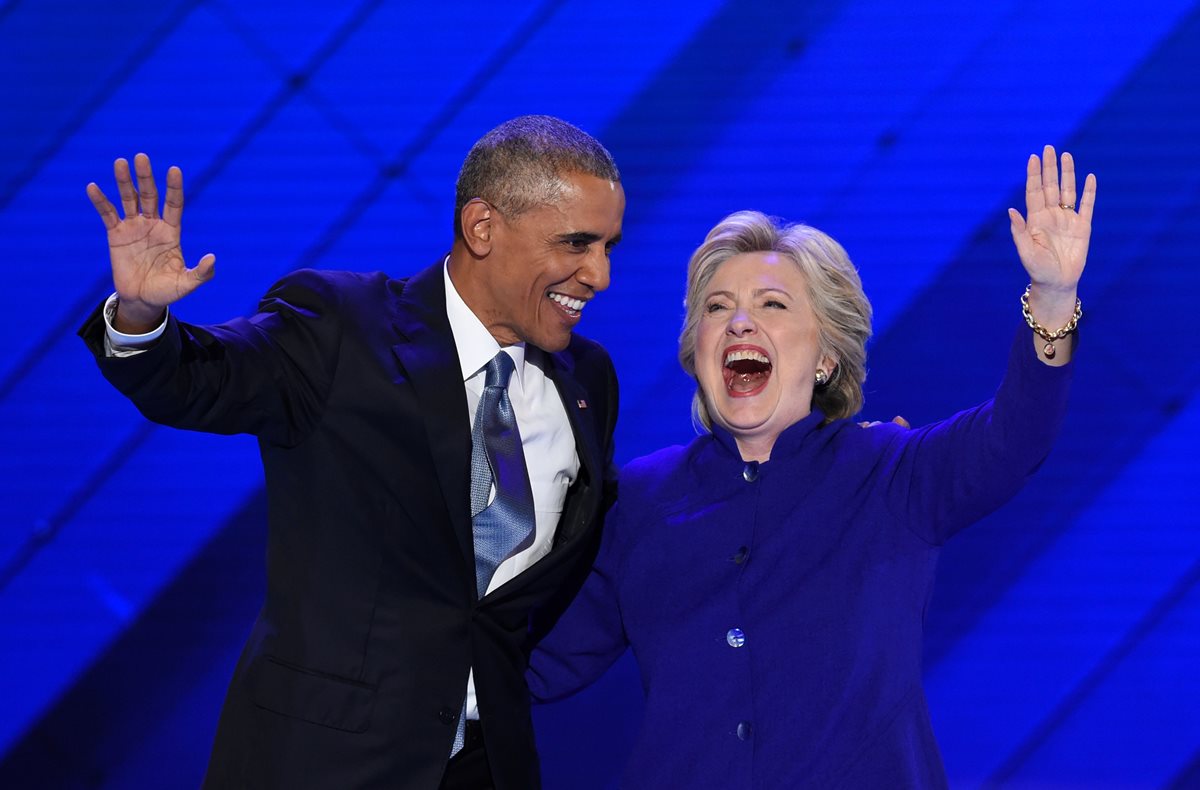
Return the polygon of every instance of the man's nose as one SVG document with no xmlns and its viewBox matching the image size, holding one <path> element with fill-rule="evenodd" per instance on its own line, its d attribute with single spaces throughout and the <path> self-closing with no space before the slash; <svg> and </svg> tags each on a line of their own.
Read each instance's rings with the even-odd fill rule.
<svg viewBox="0 0 1200 790">
<path fill-rule="evenodd" d="M 610 261 L 607 253 L 601 249 L 593 252 L 589 252 L 577 275 L 578 281 L 589 287 L 596 292 L 605 291 L 610 285 Z"/>
</svg>

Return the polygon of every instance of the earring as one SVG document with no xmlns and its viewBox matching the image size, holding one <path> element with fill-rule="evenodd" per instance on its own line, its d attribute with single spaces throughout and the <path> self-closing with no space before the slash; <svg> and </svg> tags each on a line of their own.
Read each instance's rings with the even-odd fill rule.
<svg viewBox="0 0 1200 790">
<path fill-rule="evenodd" d="M 815 374 L 815 384 L 819 387 L 824 385 L 828 382 L 828 377 L 824 370 L 817 370 Z"/>
</svg>

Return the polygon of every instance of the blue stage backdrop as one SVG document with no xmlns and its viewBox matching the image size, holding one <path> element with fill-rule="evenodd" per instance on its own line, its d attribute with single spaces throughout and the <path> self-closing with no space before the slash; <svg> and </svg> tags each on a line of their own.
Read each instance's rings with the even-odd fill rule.
<svg viewBox="0 0 1200 790">
<path fill-rule="evenodd" d="M 264 509 L 258 454 L 251 438 L 195 435 L 151 426 L 103 382 L 73 330 L 111 287 L 103 229 L 83 191 L 91 179 L 112 190 L 111 160 L 145 150 L 160 170 L 180 164 L 187 186 L 184 245 L 190 260 L 217 253 L 217 278 L 177 308 L 180 316 L 204 323 L 246 313 L 279 275 L 302 266 L 412 273 L 448 251 L 455 172 L 471 141 L 503 119 L 528 112 L 559 114 L 603 139 L 621 166 L 628 197 L 625 238 L 613 261 L 612 286 L 589 310 L 581 329 L 610 348 L 623 385 L 618 461 L 690 439 L 690 384 L 674 361 L 686 259 L 707 228 L 731 210 L 753 208 L 819 226 L 842 241 L 860 268 L 877 313 L 864 417 L 924 423 L 986 399 L 998 381 L 1026 282 L 1011 245 L 1005 208 L 1022 205 L 1025 158 L 1050 142 L 1100 179 L 1072 412 L 1063 436 L 1038 476 L 1014 502 L 957 538 L 945 551 L 927 629 L 925 685 L 953 787 L 1183 788 L 1200 786 L 1200 335 L 1200 2 L 830 0 L 822 3 L 576 0 L 411 3 L 386 0 L 334 2 L 9 0 L 0 4 L 0 222 L 5 351 L 0 374 L 0 787 L 185 788 L 199 783 L 227 678 L 262 596 Z M 548 788 L 613 788 L 639 721 L 641 688 L 627 656 L 592 690 L 536 714 Z"/>
</svg>

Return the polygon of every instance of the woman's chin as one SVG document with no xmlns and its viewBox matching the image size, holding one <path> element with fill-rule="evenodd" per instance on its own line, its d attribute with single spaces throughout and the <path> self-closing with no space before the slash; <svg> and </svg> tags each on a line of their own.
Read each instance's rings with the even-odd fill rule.
<svg viewBox="0 0 1200 790">
<path fill-rule="evenodd" d="M 750 405 L 739 403 L 735 407 L 722 410 L 718 422 L 735 437 L 744 438 L 756 437 L 765 431 L 771 414 L 763 414 L 764 409 L 737 408 L 737 406 Z"/>
</svg>

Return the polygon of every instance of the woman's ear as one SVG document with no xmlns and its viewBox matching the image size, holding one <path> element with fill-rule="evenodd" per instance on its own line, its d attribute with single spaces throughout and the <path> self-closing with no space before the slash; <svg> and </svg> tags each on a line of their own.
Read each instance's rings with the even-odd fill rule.
<svg viewBox="0 0 1200 790">
<path fill-rule="evenodd" d="M 830 382 L 835 378 L 838 366 L 838 362 L 837 358 L 829 354 L 823 354 L 818 361 L 817 370 L 826 372 L 826 382 Z"/>
</svg>

